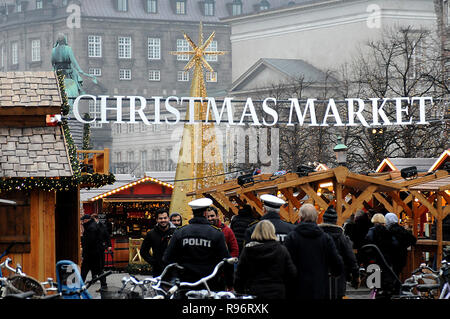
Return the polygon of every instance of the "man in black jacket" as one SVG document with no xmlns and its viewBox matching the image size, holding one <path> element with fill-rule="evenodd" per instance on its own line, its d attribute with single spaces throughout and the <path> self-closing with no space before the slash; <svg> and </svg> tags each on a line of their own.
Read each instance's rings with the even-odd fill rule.
<svg viewBox="0 0 450 319">
<path fill-rule="evenodd" d="M 239 254 L 241 254 L 243 248 L 243 244 L 245 239 L 245 233 L 247 229 L 250 224 L 257 220 L 252 214 L 251 205 L 244 205 L 243 208 L 239 209 L 238 215 L 235 215 L 232 219 L 229 227 L 233 231 L 237 241 L 239 249 Z"/>
<path fill-rule="evenodd" d="M 212 273 L 214 268 L 222 259 L 230 257 L 226 244 L 224 235 L 220 229 L 210 224 L 206 217 L 207 208 L 212 205 L 212 201 L 206 197 L 189 202 L 189 206 L 193 209 L 193 218 L 189 220 L 189 224 L 181 227 L 174 233 L 164 254 L 163 261 L 167 264 L 176 262 L 185 268 L 180 275 L 180 280 L 184 281 L 193 282 L 198 280 Z M 225 279 L 227 287 L 231 287 L 233 282 L 232 273 L 233 268 L 231 266 L 231 274 L 227 271 Z M 211 289 L 217 289 L 212 282 Z"/>
<path fill-rule="evenodd" d="M 322 216 L 323 223 L 318 226 L 326 233 L 331 236 L 341 257 L 342 257 L 344 264 L 344 271 L 339 277 L 331 277 L 330 283 L 331 283 L 330 291 L 332 299 L 342 299 L 346 293 L 346 282 L 351 280 L 353 288 L 356 288 L 359 283 L 359 267 L 354 253 L 352 247 L 352 243 L 349 238 L 345 235 L 342 227 L 336 225 L 337 219 L 337 212 L 333 207 L 329 207 Z"/>
<path fill-rule="evenodd" d="M 165 265 L 162 259 L 165 251 L 168 245 L 169 241 L 173 234 L 176 229 L 169 221 L 169 216 L 167 210 L 161 207 L 156 213 L 156 218 L 157 223 L 153 229 L 148 232 L 141 246 L 140 251 L 142 258 L 152 266 L 152 272 L 153 276 L 159 276 L 164 269 Z M 150 249 L 152 249 L 153 253 L 151 256 Z"/>
<path fill-rule="evenodd" d="M 304 204 L 300 209 L 300 222 L 293 231 L 288 234 L 285 241 L 285 245 L 288 250 L 297 269 L 297 279 L 290 297 L 297 299 L 329 299 L 329 272 L 333 276 L 338 276 L 342 274 L 344 270 L 343 261 L 337 250 L 332 238 L 327 234 L 316 224 L 318 215 L 314 206 L 310 204 Z"/>
<path fill-rule="evenodd" d="M 82 250 L 82 254 L 81 275 L 84 282 L 89 271 L 91 271 L 92 278 L 93 278 L 101 274 L 102 270 L 102 264 L 104 256 L 103 251 L 103 242 L 102 235 L 94 219 L 90 215 L 86 214 L 81 219 L 83 227 L 83 234 L 81 238 Z"/>
<path fill-rule="evenodd" d="M 292 231 L 296 226 L 285 221 L 281 220 L 279 213 L 280 209 L 286 202 L 280 198 L 276 196 L 268 194 L 262 194 L 260 198 L 264 206 L 264 210 L 265 214 L 261 217 L 261 221 L 266 219 L 271 221 L 274 226 L 277 237 L 280 242 L 283 243 L 288 233 Z M 249 227 L 246 231 L 245 238 L 245 243 L 251 242 L 251 236 L 255 228 L 258 221 L 254 221 Z"/>
</svg>

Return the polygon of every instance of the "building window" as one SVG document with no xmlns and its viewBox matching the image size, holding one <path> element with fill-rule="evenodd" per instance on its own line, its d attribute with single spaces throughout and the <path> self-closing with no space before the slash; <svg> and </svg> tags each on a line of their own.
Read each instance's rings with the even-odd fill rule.
<svg viewBox="0 0 450 319">
<path fill-rule="evenodd" d="M 268 10 L 270 8 L 270 4 L 267 0 L 263 0 L 260 2 L 260 6 L 259 7 L 261 11 L 266 10 Z"/>
<path fill-rule="evenodd" d="M 90 122 L 90 127 L 93 128 L 101 128 L 103 124 L 99 123 L 101 118 L 100 103 L 97 104 L 96 101 L 90 100 L 89 101 L 89 114 L 91 118 L 92 119 L 96 119 L 97 120 L 91 123 Z"/>
<path fill-rule="evenodd" d="M 443 9 L 445 15 L 445 11 L 446 13 L 446 18 L 445 20 L 445 16 L 444 14 L 444 19 L 442 20 L 446 21 L 447 26 L 449 26 L 450 24 L 450 1 L 447 1 L 446 6 L 447 7 Z"/>
<path fill-rule="evenodd" d="M 14 65 L 18 64 L 18 42 L 13 42 L 11 45 L 11 63 Z"/>
<path fill-rule="evenodd" d="M 102 57 L 102 38 L 101 36 L 89 35 L 88 38 L 88 56 L 91 57 Z"/>
<path fill-rule="evenodd" d="M 176 3 L 176 14 L 186 14 L 186 1 L 184 0 L 177 0 Z"/>
<path fill-rule="evenodd" d="M 207 71 L 206 74 L 206 82 L 217 82 L 217 72 L 211 72 Z"/>
<path fill-rule="evenodd" d="M 116 163 L 120 163 L 122 161 L 121 152 L 116 152 Z"/>
<path fill-rule="evenodd" d="M 5 54 L 4 54 L 5 52 L 3 44 L 0 49 L 0 67 L 3 68 L 4 68 L 5 64 L 4 62 L 5 60 Z"/>
<path fill-rule="evenodd" d="M 119 72 L 119 80 L 131 80 L 131 69 L 120 69 Z"/>
<path fill-rule="evenodd" d="M 119 37 L 118 46 L 119 58 L 128 59 L 132 58 L 131 57 L 131 37 Z"/>
<path fill-rule="evenodd" d="M 68 0 L 63 0 L 62 3 L 63 6 L 67 6 L 68 4 Z"/>
<path fill-rule="evenodd" d="M 160 38 L 148 38 L 148 59 L 151 60 L 159 60 L 161 57 L 161 43 Z"/>
<path fill-rule="evenodd" d="M 142 151 L 140 152 L 141 156 L 141 167 L 143 172 L 145 172 L 147 169 L 147 151 Z"/>
<path fill-rule="evenodd" d="M 101 68 L 89 68 L 89 75 L 95 76 L 98 77 L 102 76 L 102 72 Z"/>
<path fill-rule="evenodd" d="M 117 10 L 120 11 L 124 12 L 128 11 L 128 0 L 117 0 Z"/>
<path fill-rule="evenodd" d="M 184 82 L 189 81 L 189 72 L 187 71 L 178 71 L 177 77 L 177 81 Z"/>
<path fill-rule="evenodd" d="M 207 16 L 214 16 L 215 12 L 215 4 L 214 0 L 205 0 L 204 5 L 204 15 Z"/>
<path fill-rule="evenodd" d="M 147 0 L 147 13 L 157 13 L 157 0 Z"/>
<path fill-rule="evenodd" d="M 32 40 L 31 47 L 31 60 L 32 62 L 36 62 L 41 61 L 40 48 L 40 40 L 38 39 L 36 40 Z"/>
<path fill-rule="evenodd" d="M 43 7 L 43 0 L 36 0 L 36 9 L 42 9 Z"/>
<path fill-rule="evenodd" d="M 127 159 L 129 163 L 133 163 L 134 161 L 134 151 L 128 151 L 127 154 Z"/>
<path fill-rule="evenodd" d="M 242 13 L 242 4 L 241 0 L 234 0 L 232 4 L 232 15 L 234 16 L 243 14 Z"/>
<path fill-rule="evenodd" d="M 185 52 L 189 51 L 189 43 L 184 39 L 177 39 L 177 52 Z M 189 59 L 189 55 L 187 54 L 185 55 L 177 55 L 177 60 L 182 61 L 188 61 Z"/>
<path fill-rule="evenodd" d="M 20 0 L 16 5 L 16 12 L 22 12 L 22 1 Z"/>
<path fill-rule="evenodd" d="M 217 41 L 213 40 L 206 49 L 205 51 L 208 52 L 214 52 L 218 50 L 218 48 Z M 218 61 L 218 56 L 216 55 L 206 55 L 205 59 L 207 60 L 205 61 L 210 61 L 214 62 Z"/>
<path fill-rule="evenodd" d="M 160 81 L 160 70 L 150 70 L 149 73 L 149 81 Z"/>
</svg>

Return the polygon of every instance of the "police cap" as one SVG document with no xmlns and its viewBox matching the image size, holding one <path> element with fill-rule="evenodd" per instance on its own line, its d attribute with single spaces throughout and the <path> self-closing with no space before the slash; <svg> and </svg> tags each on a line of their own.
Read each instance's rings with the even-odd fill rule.
<svg viewBox="0 0 450 319">
<path fill-rule="evenodd" d="M 286 203 L 284 200 L 276 196 L 268 194 L 264 194 L 260 196 L 260 198 L 264 205 L 275 208 L 279 208 Z"/>
<path fill-rule="evenodd" d="M 187 204 L 194 210 L 205 208 L 211 206 L 213 202 L 212 201 L 211 199 L 207 198 L 202 198 L 191 201 Z"/>
</svg>

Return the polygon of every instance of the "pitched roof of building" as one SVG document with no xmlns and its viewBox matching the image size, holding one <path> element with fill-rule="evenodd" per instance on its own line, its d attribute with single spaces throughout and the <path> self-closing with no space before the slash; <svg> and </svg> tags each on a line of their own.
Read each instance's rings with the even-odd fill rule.
<svg viewBox="0 0 450 319">
<path fill-rule="evenodd" d="M 158 1 L 157 8 L 157 13 L 147 13 L 144 6 L 145 1 L 129 1 L 128 11 L 122 12 L 116 10 L 111 0 L 82 0 L 82 16 L 137 19 L 154 20 L 165 20 L 217 22 L 222 18 L 232 16 L 231 7 L 233 0 L 221 0 L 215 1 L 215 12 L 214 16 L 205 16 L 202 11 L 200 4 L 203 1 L 193 0 L 186 0 L 186 14 L 176 14 L 171 6 L 171 1 L 167 0 L 162 1 Z M 242 15 L 250 14 L 256 12 L 261 0 L 242 0 Z M 268 0 L 271 9 L 279 8 L 288 6 L 292 0 Z M 318 0 L 294 0 L 295 4 L 314 2 Z"/>
<path fill-rule="evenodd" d="M 27 177 L 54 177 L 73 176 L 69 158 L 62 131 L 61 126 L 52 127 L 12 128 L 0 127 L 0 177 L 4 178 Z"/>
<path fill-rule="evenodd" d="M 305 61 L 300 59 L 290 59 L 268 58 L 261 58 L 239 77 L 231 86 L 231 91 L 238 91 L 244 84 L 253 79 L 255 75 L 261 71 L 261 68 L 270 68 L 280 73 L 294 81 L 303 78 L 303 81 L 309 83 L 325 83 L 326 80 L 332 82 L 337 80 L 326 73 Z"/>
<path fill-rule="evenodd" d="M 0 108 L 2 109 L 12 107 L 55 107 L 60 108 L 62 104 L 57 78 L 54 72 L 0 72 Z"/>
</svg>

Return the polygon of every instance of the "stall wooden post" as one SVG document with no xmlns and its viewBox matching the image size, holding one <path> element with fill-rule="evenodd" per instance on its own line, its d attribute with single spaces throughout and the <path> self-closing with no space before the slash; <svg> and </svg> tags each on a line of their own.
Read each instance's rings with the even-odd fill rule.
<svg viewBox="0 0 450 319">
<path fill-rule="evenodd" d="M 437 250 L 436 254 L 437 258 L 437 268 L 439 269 L 441 265 L 442 258 L 443 252 L 443 234 L 442 230 L 443 212 L 442 201 L 442 197 L 438 192 L 437 197 L 437 211 L 436 232 L 436 239 L 438 244 L 437 246 Z"/>
</svg>

